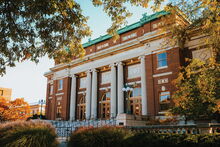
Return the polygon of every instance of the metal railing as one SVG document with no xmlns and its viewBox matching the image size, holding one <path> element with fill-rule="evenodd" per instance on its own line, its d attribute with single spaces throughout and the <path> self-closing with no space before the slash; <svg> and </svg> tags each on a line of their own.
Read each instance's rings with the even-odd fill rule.
<svg viewBox="0 0 220 147">
<path fill-rule="evenodd" d="M 202 124 L 184 125 L 153 125 L 137 127 L 138 126 L 126 127 L 132 131 L 138 132 L 155 133 L 167 133 L 184 134 L 205 134 L 216 133 L 220 133 L 220 123 L 205 123 L 207 124 Z"/>
<path fill-rule="evenodd" d="M 69 137 L 71 134 L 71 133 L 75 131 L 81 127 L 87 127 L 91 126 L 97 128 L 97 127 L 108 126 L 115 126 L 116 124 L 116 118 L 112 118 L 108 120 L 92 120 L 76 121 L 61 121 L 49 120 L 45 120 L 45 121 L 50 123 L 55 127 L 58 137 L 65 138 L 65 137 Z"/>
</svg>

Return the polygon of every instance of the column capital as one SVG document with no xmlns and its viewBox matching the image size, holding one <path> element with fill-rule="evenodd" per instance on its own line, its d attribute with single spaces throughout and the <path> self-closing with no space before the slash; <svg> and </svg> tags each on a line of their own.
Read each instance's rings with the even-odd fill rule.
<svg viewBox="0 0 220 147">
<path fill-rule="evenodd" d="M 98 72 L 98 70 L 94 68 L 95 69 L 91 69 L 91 72 Z"/>
<path fill-rule="evenodd" d="M 115 67 L 116 65 L 116 63 L 113 63 L 108 66 L 110 67 Z"/>
<path fill-rule="evenodd" d="M 92 70 L 90 69 L 85 72 L 87 74 L 92 72 Z"/>
<path fill-rule="evenodd" d="M 139 59 L 145 59 L 145 55 L 142 55 L 137 58 Z"/>
<path fill-rule="evenodd" d="M 72 79 L 73 77 L 77 78 L 79 76 L 75 74 L 71 74 Z"/>
<path fill-rule="evenodd" d="M 116 63 L 117 67 L 119 65 L 123 65 L 125 64 L 121 61 Z"/>
</svg>

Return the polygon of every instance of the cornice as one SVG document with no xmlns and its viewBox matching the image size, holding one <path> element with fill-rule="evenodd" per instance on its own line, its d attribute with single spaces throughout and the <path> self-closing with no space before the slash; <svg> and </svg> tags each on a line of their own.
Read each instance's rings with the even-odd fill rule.
<svg viewBox="0 0 220 147">
<path fill-rule="evenodd" d="M 86 62 L 88 62 L 92 60 L 110 55 L 111 55 L 122 52 L 126 50 L 133 49 L 130 47 L 135 47 L 135 45 L 143 46 L 144 44 L 140 43 L 145 40 L 151 39 L 152 42 L 154 37 L 156 41 L 160 35 L 161 36 L 167 32 L 159 33 L 159 31 L 154 31 L 152 32 L 147 33 L 142 36 L 127 42 L 114 46 L 108 48 L 104 50 L 87 55 L 82 59 L 76 59 L 71 62 L 72 63 L 66 64 L 60 64 L 55 66 L 49 69 L 53 71 L 58 70 L 65 67 L 73 67 L 79 65 L 77 64 L 82 64 Z"/>
<path fill-rule="evenodd" d="M 157 19 L 163 16 L 170 14 L 171 13 L 166 11 L 162 10 L 164 11 L 160 11 L 148 16 L 149 15 L 143 14 L 143 17 L 137 22 L 122 28 L 117 31 L 117 32 L 119 35 L 135 29 L 140 27 L 147 23 L 148 23 L 153 20 Z M 85 48 L 93 45 L 108 39 L 113 38 L 109 35 L 107 34 L 103 36 L 101 36 L 93 40 L 89 40 L 89 41 L 83 44 L 84 49 Z"/>
</svg>

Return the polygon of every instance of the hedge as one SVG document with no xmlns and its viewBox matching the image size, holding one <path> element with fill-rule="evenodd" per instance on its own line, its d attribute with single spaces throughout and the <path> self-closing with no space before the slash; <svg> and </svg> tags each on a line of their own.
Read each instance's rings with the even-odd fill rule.
<svg viewBox="0 0 220 147">
<path fill-rule="evenodd" d="M 79 129 L 75 132 L 71 134 L 68 144 L 69 147 L 120 147 L 123 141 L 124 140 L 128 137 L 131 136 L 131 132 L 122 128 L 118 127 L 114 127 L 107 126 L 98 128 L 88 127 L 84 127 Z"/>
<path fill-rule="evenodd" d="M 101 128 L 82 128 L 72 134 L 68 143 L 69 147 L 160 147 L 164 146 L 175 147 L 220 147 L 220 134 L 207 134 L 203 135 L 183 134 L 173 134 L 139 133 L 133 133 L 130 131 L 122 128 L 114 127 L 103 127 Z"/>
<path fill-rule="evenodd" d="M 4 124 L 0 124 L 0 146 L 3 147 L 16 147 L 20 146 L 31 147 L 55 147 L 59 144 L 58 143 L 56 140 L 56 135 L 55 130 L 50 124 L 38 121 L 37 122 L 27 121 L 17 121 L 15 122 L 9 122 Z"/>
</svg>

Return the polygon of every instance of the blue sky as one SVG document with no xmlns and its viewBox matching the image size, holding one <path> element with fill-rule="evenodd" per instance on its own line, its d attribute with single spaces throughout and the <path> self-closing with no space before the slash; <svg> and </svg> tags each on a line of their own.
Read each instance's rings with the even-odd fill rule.
<svg viewBox="0 0 220 147">
<path fill-rule="evenodd" d="M 52 68 L 54 64 L 52 60 L 50 60 L 46 57 L 43 57 L 38 64 L 32 63 L 34 62 L 26 61 L 21 63 L 17 63 L 15 68 L 14 66 L 14 68 L 7 67 L 6 73 L 7 74 L 2 77 L 0 77 L 0 87 L 11 88 L 12 88 L 12 98 L 18 98 L 23 97 L 26 101 L 31 102 L 35 102 L 39 100 L 40 99 L 45 99 L 46 95 L 46 84 L 47 80 L 43 75 L 44 73 L 48 71 L 51 66 Z M 93 6 L 90 0 L 77 0 L 80 4 L 84 12 L 83 13 L 84 15 L 89 16 L 90 19 L 89 19 L 88 23 L 91 28 L 93 32 L 91 39 L 95 39 L 101 35 L 105 35 L 108 28 L 111 24 L 111 21 L 109 17 L 102 11 L 102 8 L 93 7 Z M 142 16 L 142 14 L 146 13 L 148 14 L 152 14 L 152 11 L 148 9 L 139 7 L 133 7 L 129 6 L 128 8 L 133 14 L 130 18 L 126 19 L 128 20 L 128 24 L 131 24 L 138 21 Z M 89 38 L 85 38 L 82 42 L 86 42 Z"/>
</svg>

